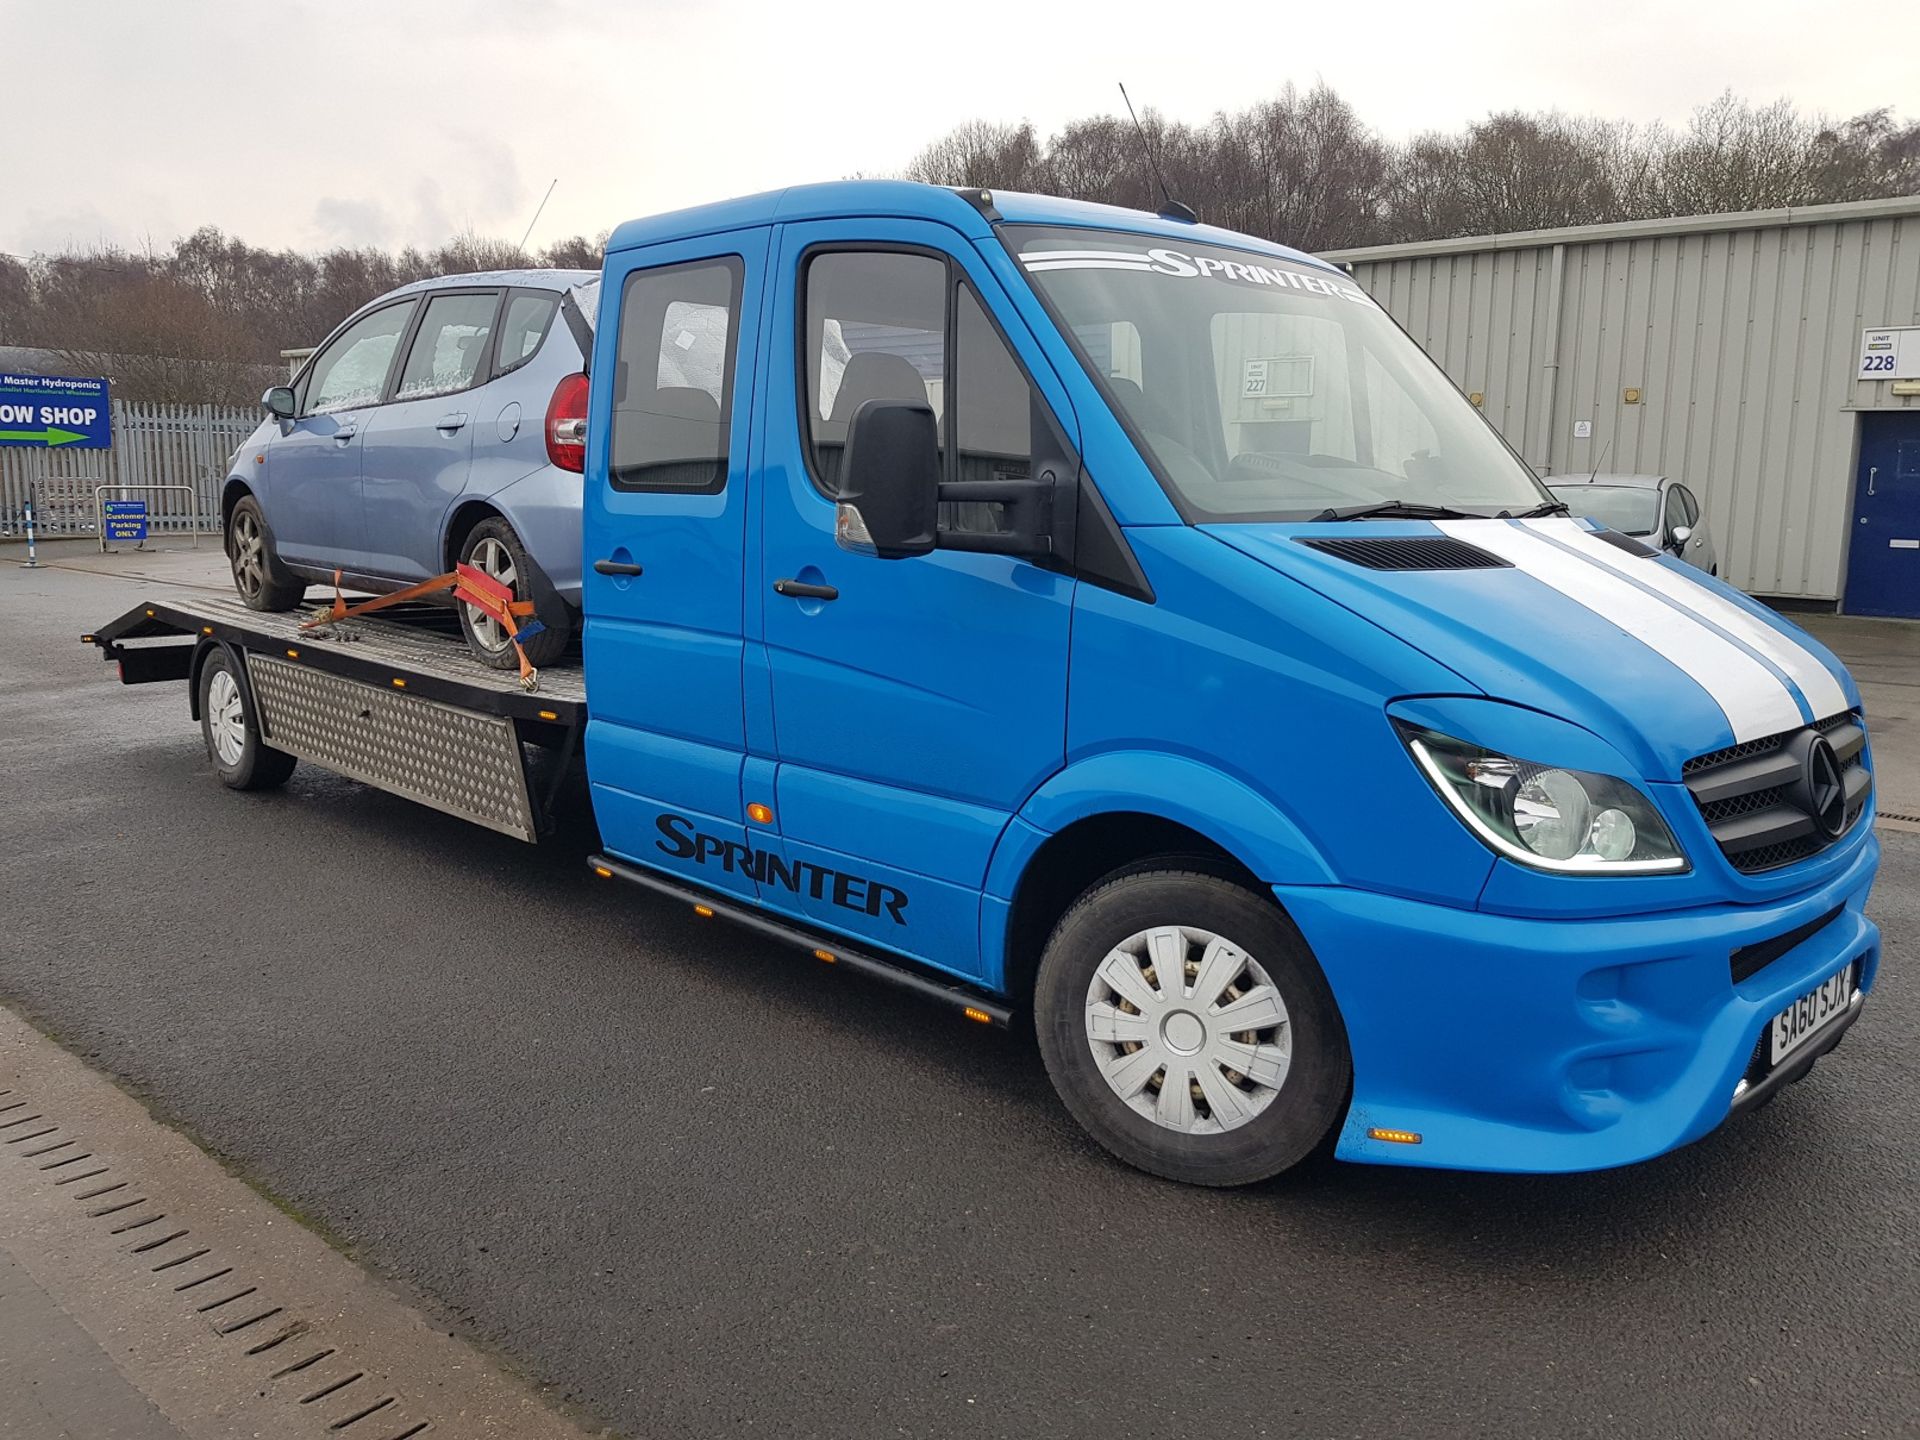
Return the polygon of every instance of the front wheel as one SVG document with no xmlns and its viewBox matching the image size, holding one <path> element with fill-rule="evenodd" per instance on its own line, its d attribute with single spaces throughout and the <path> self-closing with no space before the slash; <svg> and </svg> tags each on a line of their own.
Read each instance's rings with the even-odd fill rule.
<svg viewBox="0 0 1920 1440">
<path fill-rule="evenodd" d="M 1303 939 L 1274 904 L 1216 876 L 1167 868 L 1124 875 L 1089 892 L 1059 923 L 1043 954 L 1035 990 L 1036 1029 L 1049 1076 L 1070 1111 L 1109 1151 L 1137 1168 L 1182 1182 L 1212 1186 L 1244 1185 L 1274 1176 L 1304 1159 L 1331 1133 L 1349 1094 L 1351 1062 L 1343 1023 L 1326 980 Z"/>
<path fill-rule="evenodd" d="M 222 783 L 237 790 L 263 790 L 279 787 L 293 774 L 297 761 L 293 755 L 267 746 L 261 734 L 257 715 L 249 702 L 228 650 L 216 647 L 207 655 L 199 677 L 200 716 L 207 753 Z"/>
<path fill-rule="evenodd" d="M 259 503 L 252 495 L 244 495 L 234 506 L 226 523 L 226 547 L 236 591 L 248 609 L 266 612 L 282 612 L 297 607 L 305 593 L 305 583 L 284 569 L 271 542 Z"/>
</svg>

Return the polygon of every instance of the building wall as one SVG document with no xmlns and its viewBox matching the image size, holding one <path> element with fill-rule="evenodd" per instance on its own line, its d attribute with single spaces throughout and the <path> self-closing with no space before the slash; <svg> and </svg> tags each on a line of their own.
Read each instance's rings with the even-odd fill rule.
<svg viewBox="0 0 1920 1440">
<path fill-rule="evenodd" d="M 1920 407 L 1920 396 L 1894 397 L 1890 382 L 1855 380 L 1863 328 L 1920 324 L 1920 198 L 1372 248 L 1328 256 L 1352 264 L 1356 278 L 1469 393 L 1480 392 L 1487 416 L 1525 458 L 1548 475 L 1595 470 L 1673 474 L 1699 493 L 1719 541 L 1724 576 L 1756 594 L 1832 600 L 1840 595 L 1850 522 L 1859 410 Z M 1592 421 L 1591 439 L 1573 438 L 1578 420 Z"/>
</svg>

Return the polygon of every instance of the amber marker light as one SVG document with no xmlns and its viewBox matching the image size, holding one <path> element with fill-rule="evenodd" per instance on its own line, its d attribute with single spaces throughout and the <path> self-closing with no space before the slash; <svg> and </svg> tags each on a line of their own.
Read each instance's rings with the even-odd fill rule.
<svg viewBox="0 0 1920 1440">
<path fill-rule="evenodd" d="M 406 688 L 407 683 L 405 679 L 398 677 L 394 677 L 391 683 L 396 688 Z"/>
<path fill-rule="evenodd" d="M 595 865 L 594 869 L 596 874 L 603 878 L 612 878 L 613 872 L 608 868 Z"/>
<path fill-rule="evenodd" d="M 212 626 L 203 626 L 203 634 L 208 635 L 212 635 L 214 632 Z"/>
<path fill-rule="evenodd" d="M 1367 1133 L 1369 1139 L 1383 1142 L 1401 1144 L 1420 1144 L 1423 1138 L 1420 1133 L 1403 1130 L 1386 1128 L 1370 1128 Z"/>
<path fill-rule="evenodd" d="M 750 804 L 747 808 L 747 814 L 750 820 L 758 824 L 771 824 L 774 814 L 768 806 L 757 802 Z"/>
<path fill-rule="evenodd" d="M 550 721 L 554 721 L 559 718 L 557 712 L 546 710 L 542 710 L 538 712 L 539 718 Z"/>
<path fill-rule="evenodd" d="M 837 962 L 837 957 L 831 952 L 823 949 L 816 948 L 813 952 L 815 958 L 825 963 L 832 964 Z"/>
<path fill-rule="evenodd" d="M 964 1007 L 963 1014 L 967 1019 L 980 1023 L 991 1023 L 991 1016 L 987 1013 L 974 1007 Z"/>
<path fill-rule="evenodd" d="M 286 653 L 289 658 L 296 659 L 298 658 L 300 652 L 296 649 L 289 648 Z"/>
<path fill-rule="evenodd" d="M 703 905 L 694 905 L 695 913 L 703 918 L 712 918 L 715 912 L 710 907 Z"/>
</svg>

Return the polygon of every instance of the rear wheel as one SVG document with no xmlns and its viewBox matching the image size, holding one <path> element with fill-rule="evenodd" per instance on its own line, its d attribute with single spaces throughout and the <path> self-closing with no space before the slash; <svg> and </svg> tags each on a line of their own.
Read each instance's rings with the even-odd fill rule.
<svg viewBox="0 0 1920 1440">
<path fill-rule="evenodd" d="M 516 600 L 531 599 L 536 607 L 534 616 L 544 628 L 521 644 L 530 663 L 539 668 L 557 661 L 565 652 L 571 638 L 572 616 L 567 606 L 540 572 L 508 522 L 496 516 L 481 521 L 468 535 L 461 547 L 460 560 L 510 588 Z M 517 663 L 513 645 L 502 623 L 476 606 L 460 606 L 463 631 L 471 649 L 485 663 L 496 668 L 513 668 Z"/>
<path fill-rule="evenodd" d="M 235 503 L 226 525 L 226 548 L 237 593 L 249 609 L 270 612 L 286 611 L 298 605 L 305 594 L 306 584 L 285 570 L 275 552 L 257 500 L 249 494 Z"/>
<path fill-rule="evenodd" d="M 297 763 L 295 756 L 268 746 L 262 738 L 257 718 L 235 671 L 230 652 L 217 647 L 206 657 L 199 679 L 200 716 L 208 755 L 223 784 L 238 790 L 261 790 L 279 787 L 290 777 Z"/>
<path fill-rule="evenodd" d="M 1309 1155 L 1330 1134 L 1347 1097 L 1352 1067 L 1344 1027 L 1326 980 L 1300 934 L 1271 903 L 1217 876 L 1167 869 L 1128 874 L 1090 891 L 1059 923 L 1042 958 L 1035 991 L 1036 1028 L 1046 1067 L 1065 1104 L 1086 1129 L 1118 1157 L 1152 1174 L 1199 1185 L 1238 1186 L 1275 1176 Z"/>
</svg>

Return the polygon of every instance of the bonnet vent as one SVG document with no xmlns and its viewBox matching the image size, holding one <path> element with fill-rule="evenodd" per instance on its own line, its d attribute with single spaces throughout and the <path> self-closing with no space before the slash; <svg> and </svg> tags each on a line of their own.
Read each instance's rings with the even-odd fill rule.
<svg viewBox="0 0 1920 1440">
<path fill-rule="evenodd" d="M 1383 571 L 1409 571 L 1511 568 L 1510 562 L 1476 546 L 1453 537 L 1439 535 L 1383 538 L 1300 538 L 1298 543 L 1365 568 Z"/>
</svg>

